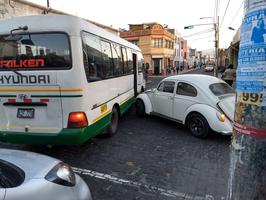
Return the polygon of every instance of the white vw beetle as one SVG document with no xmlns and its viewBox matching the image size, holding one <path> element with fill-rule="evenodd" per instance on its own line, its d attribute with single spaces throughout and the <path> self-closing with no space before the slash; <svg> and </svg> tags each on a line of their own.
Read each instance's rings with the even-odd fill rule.
<svg viewBox="0 0 266 200">
<path fill-rule="evenodd" d="M 157 115 L 186 125 L 194 136 L 202 138 L 207 137 L 211 130 L 211 129 L 225 135 L 230 135 L 232 132 L 232 125 L 234 116 L 235 104 L 235 92 L 227 83 L 215 77 L 205 75 L 193 74 L 187 74 L 185 75 L 180 75 L 168 77 L 164 79 L 158 84 L 157 88 L 145 91 L 145 92 L 137 96 L 136 103 L 136 115 L 141 116 L 148 114 Z"/>
</svg>

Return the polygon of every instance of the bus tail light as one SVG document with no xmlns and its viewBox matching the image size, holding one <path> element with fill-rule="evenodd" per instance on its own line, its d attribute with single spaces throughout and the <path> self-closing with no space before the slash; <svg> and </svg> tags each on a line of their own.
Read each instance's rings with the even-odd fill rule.
<svg viewBox="0 0 266 200">
<path fill-rule="evenodd" d="M 68 123 L 68 128 L 83 128 L 88 126 L 88 123 L 86 115 L 84 112 L 72 112 L 69 114 Z"/>
</svg>

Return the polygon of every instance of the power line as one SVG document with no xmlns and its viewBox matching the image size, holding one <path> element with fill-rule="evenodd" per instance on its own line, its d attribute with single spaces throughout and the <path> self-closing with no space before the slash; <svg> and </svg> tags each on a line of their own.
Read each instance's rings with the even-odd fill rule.
<svg viewBox="0 0 266 200">
<path fill-rule="evenodd" d="M 226 8 L 221 22 L 220 27 L 222 26 L 223 22 L 227 12 L 230 2 L 230 0 L 228 0 Z"/>
<path fill-rule="evenodd" d="M 242 4 L 240 6 L 232 19 L 232 20 L 229 25 L 230 27 L 238 14 L 243 5 L 244 1 L 242 1 Z"/>
<path fill-rule="evenodd" d="M 213 29 L 209 29 L 205 30 L 191 34 L 189 35 L 183 36 L 181 37 L 186 38 L 196 36 L 198 35 L 207 33 L 213 31 Z"/>
<path fill-rule="evenodd" d="M 191 40 L 188 41 L 195 41 L 208 38 L 213 37 L 211 36 L 207 36 L 209 37 L 204 37 L 198 38 Z"/>
</svg>

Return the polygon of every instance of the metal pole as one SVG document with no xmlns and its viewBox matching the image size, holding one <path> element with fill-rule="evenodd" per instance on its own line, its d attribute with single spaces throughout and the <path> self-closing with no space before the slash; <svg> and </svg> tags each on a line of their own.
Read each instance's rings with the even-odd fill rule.
<svg viewBox="0 0 266 200">
<path fill-rule="evenodd" d="M 231 145 L 230 163 L 228 187 L 227 200 L 240 200 L 244 199 L 253 200 L 259 200 L 266 199 L 266 113 L 266 83 L 265 79 L 266 75 L 266 51 L 258 51 L 258 49 L 266 49 L 266 42 L 260 33 L 260 29 L 266 29 L 261 24 L 266 18 L 263 14 L 258 17 L 258 13 L 264 13 L 266 10 L 266 1 L 245 0 L 245 14 L 241 30 L 241 37 L 246 39 L 240 41 L 240 49 L 237 72 L 237 99 L 235 109 L 234 130 Z M 255 52 L 247 54 L 240 52 Z"/>
<path fill-rule="evenodd" d="M 219 16 L 217 17 L 217 21 L 218 22 L 214 23 L 215 35 L 215 56 L 216 66 L 214 68 L 214 76 L 217 77 L 218 75 L 217 71 L 219 62 Z"/>
</svg>

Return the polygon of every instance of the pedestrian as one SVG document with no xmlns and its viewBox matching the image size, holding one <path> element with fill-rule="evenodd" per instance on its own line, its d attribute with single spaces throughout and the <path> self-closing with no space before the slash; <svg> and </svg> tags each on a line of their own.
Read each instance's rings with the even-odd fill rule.
<svg viewBox="0 0 266 200">
<path fill-rule="evenodd" d="M 221 78 L 227 83 L 231 86 L 233 85 L 233 82 L 236 76 L 236 72 L 235 69 L 234 69 L 232 64 L 230 64 L 222 75 L 222 76 Z"/>
<path fill-rule="evenodd" d="M 171 70 L 171 75 L 175 74 L 174 73 L 174 67 L 173 67 L 169 65 L 169 67 Z"/>
<path fill-rule="evenodd" d="M 176 72 L 178 75 L 179 71 L 179 66 L 177 64 L 176 68 Z"/>
<path fill-rule="evenodd" d="M 144 72 L 146 73 L 144 73 L 145 75 L 144 77 L 147 84 L 148 80 L 148 73 L 149 67 L 149 63 L 146 63 Z"/>
</svg>

